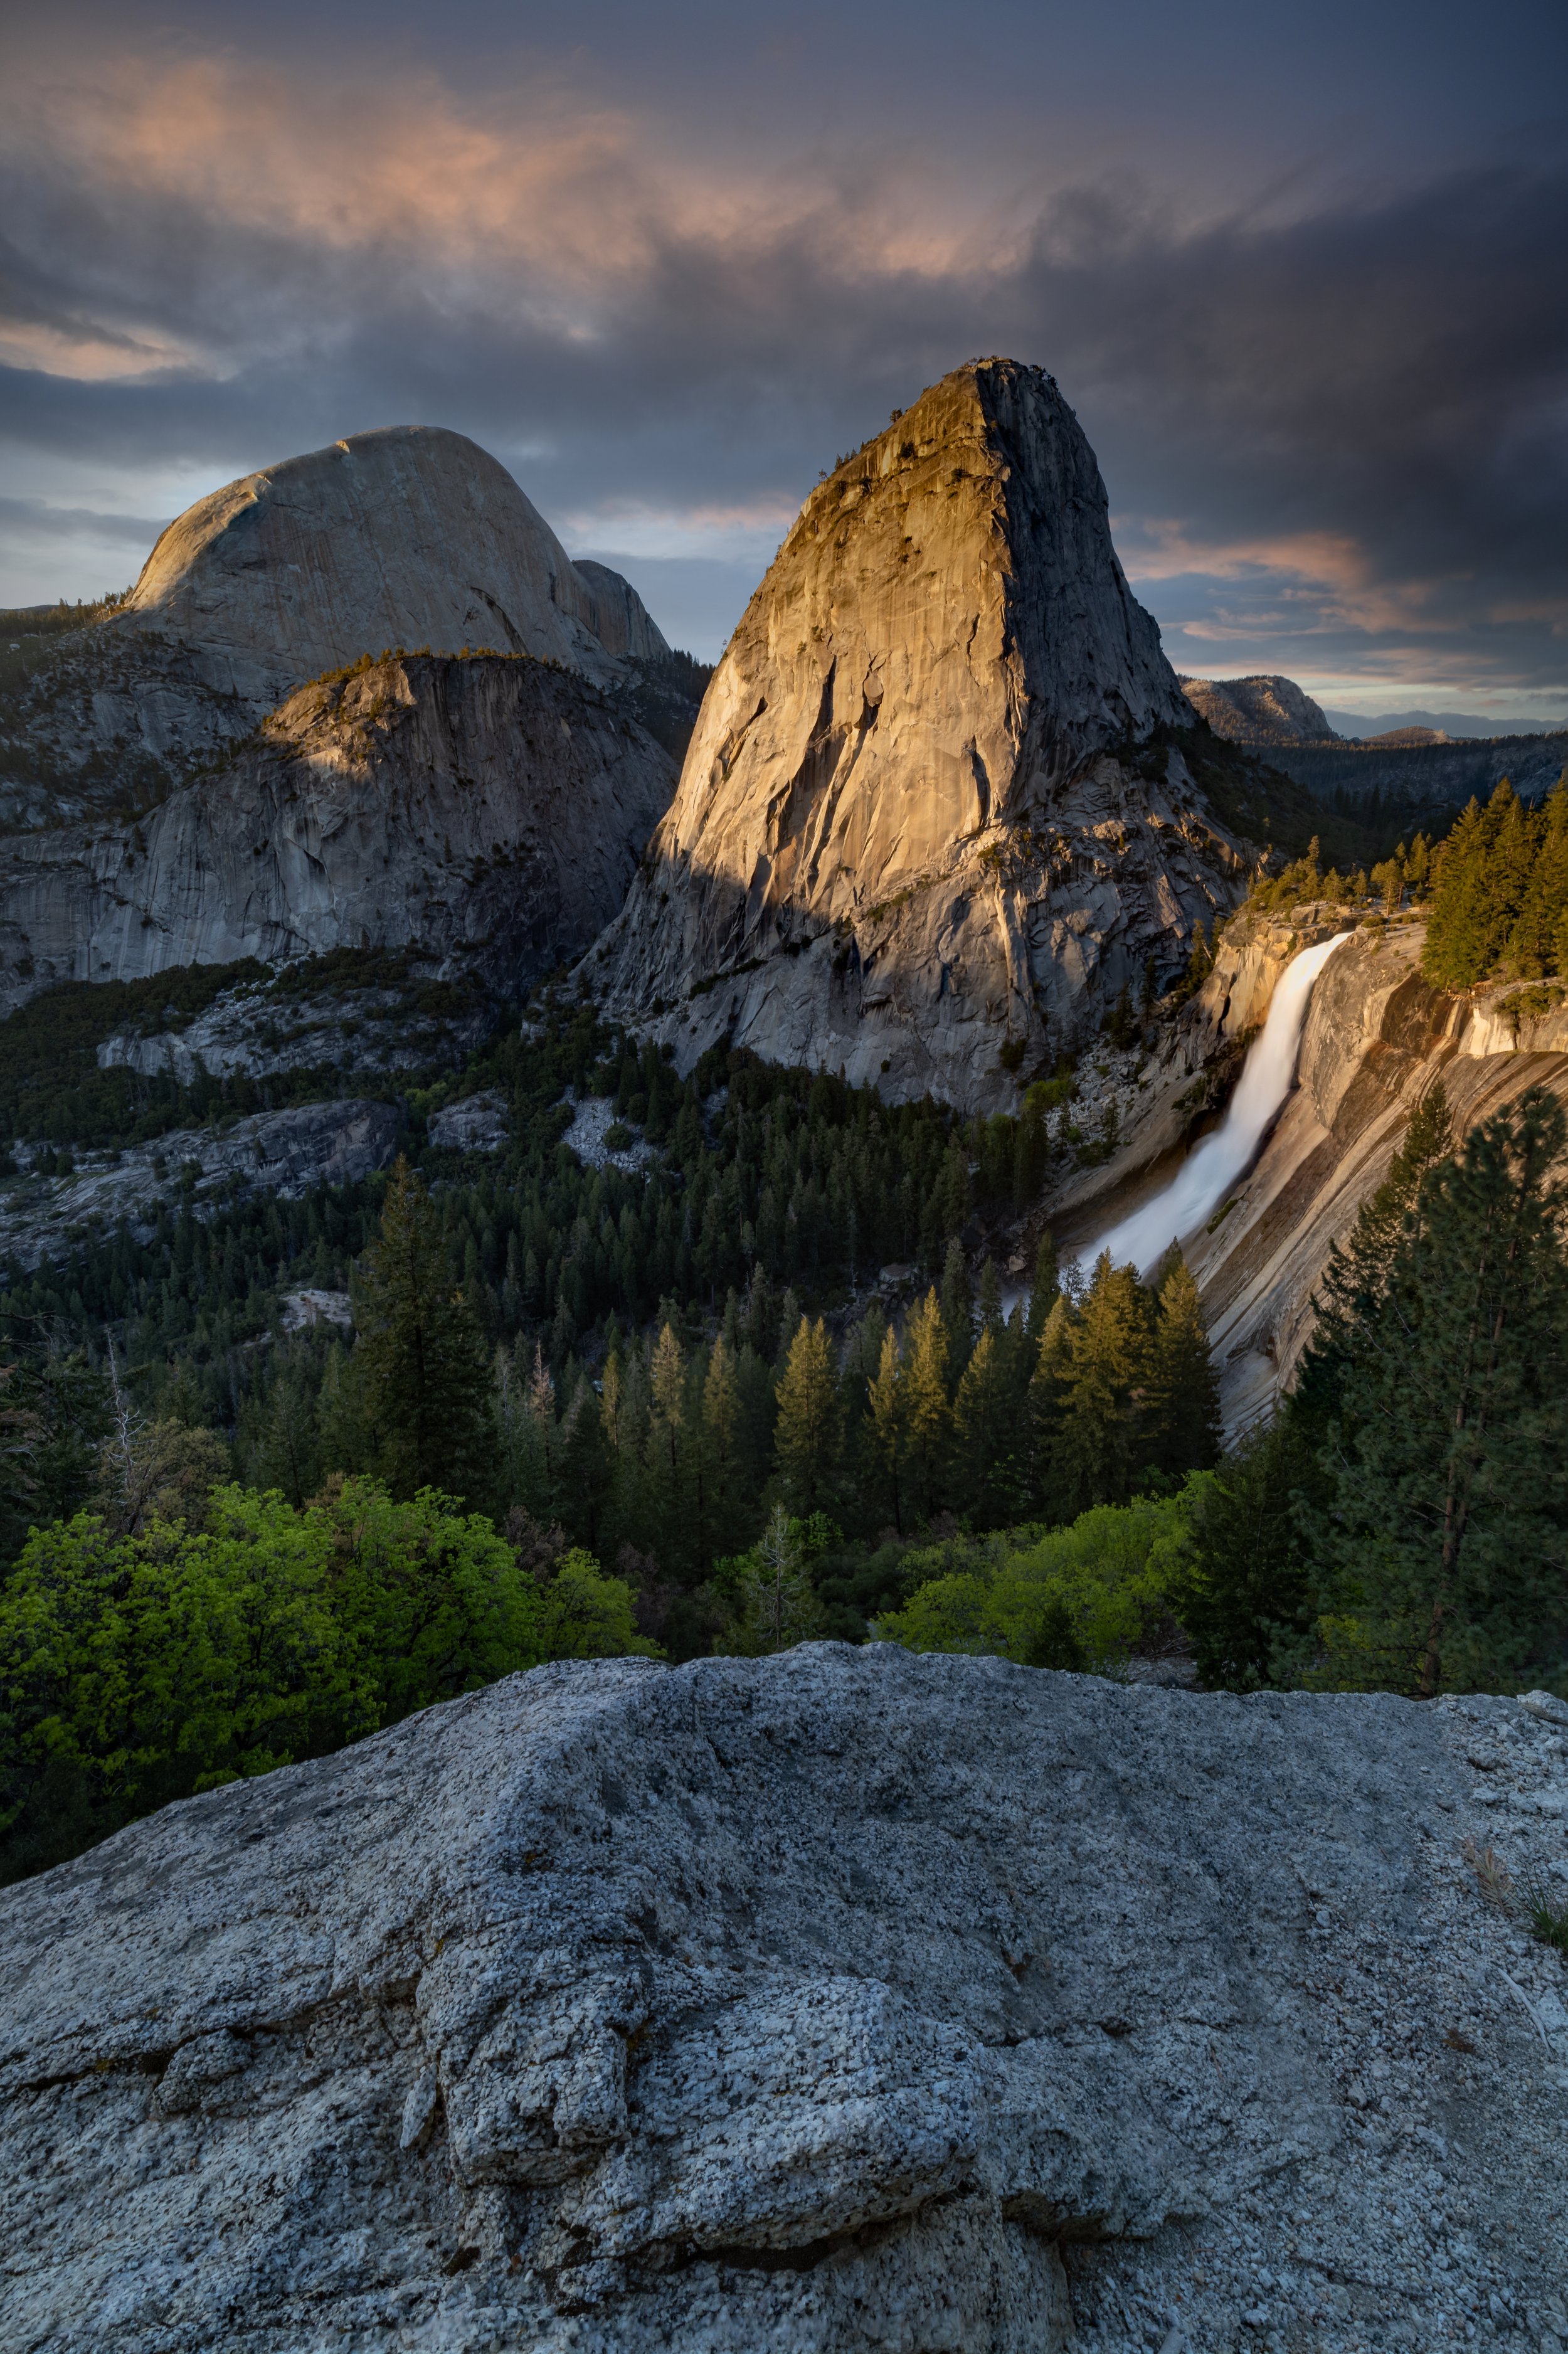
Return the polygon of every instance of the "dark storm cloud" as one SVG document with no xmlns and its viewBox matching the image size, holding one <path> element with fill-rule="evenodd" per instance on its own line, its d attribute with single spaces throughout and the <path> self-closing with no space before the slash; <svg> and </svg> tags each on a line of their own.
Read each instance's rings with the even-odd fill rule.
<svg viewBox="0 0 1568 2354">
<path fill-rule="evenodd" d="M 253 86 L 243 95 L 245 154 L 231 154 L 241 101 L 214 68 L 170 95 L 150 80 L 118 112 L 35 137 L 0 205 L 15 248 L 0 436 L 42 458 L 222 478 L 369 425 L 407 419 L 453 424 L 498 451 L 572 543 L 758 566 L 817 472 L 971 352 L 1005 350 L 1054 369 L 1101 455 L 1124 556 L 1180 666 L 1560 687 L 1567 677 L 1568 173 L 1526 164 L 1458 172 L 1375 199 L 1356 196 L 1287 216 L 1180 220 L 1164 192 L 1108 181 L 1057 190 L 1022 220 L 944 219 L 892 151 L 759 182 L 673 168 L 626 122 L 546 124 L 510 138 L 426 92 L 404 120 L 369 115 L 339 141 Z"/>
</svg>

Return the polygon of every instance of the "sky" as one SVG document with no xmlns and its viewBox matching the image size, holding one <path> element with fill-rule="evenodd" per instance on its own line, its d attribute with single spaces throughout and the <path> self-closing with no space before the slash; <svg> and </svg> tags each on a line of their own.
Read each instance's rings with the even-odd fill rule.
<svg viewBox="0 0 1568 2354">
<path fill-rule="evenodd" d="M 1283 671 L 1335 708 L 1568 716 L 1568 14 L 1558 0 L 1266 5 L 862 0 L 763 11 L 693 0 L 405 3 L 61 0 L 0 28 L 0 602 L 87 597 L 130 583 L 163 522 L 223 481 L 362 429 L 413 420 L 465 430 L 506 463 L 573 552 L 620 565 L 673 641 L 714 656 L 818 474 L 966 357 L 1001 352 L 1052 370 L 1098 454 L 1121 557 L 1178 670 L 1204 676 Z"/>
</svg>

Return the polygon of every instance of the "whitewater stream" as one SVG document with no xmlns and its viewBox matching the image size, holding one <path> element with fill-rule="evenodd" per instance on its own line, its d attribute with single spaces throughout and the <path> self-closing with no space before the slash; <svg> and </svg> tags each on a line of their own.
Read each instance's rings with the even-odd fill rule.
<svg viewBox="0 0 1568 2354">
<path fill-rule="evenodd" d="M 1326 962 L 1350 935 L 1342 934 L 1301 951 L 1290 963 L 1275 991 L 1264 1029 L 1248 1052 L 1243 1073 L 1221 1126 L 1199 1141 L 1168 1186 L 1081 1250 L 1081 1263 L 1088 1268 L 1107 1250 L 1116 1265 L 1130 1263 L 1147 1274 L 1171 1244 L 1204 1223 L 1233 1183 L 1244 1172 L 1293 1084 L 1298 1046 L 1314 983 Z"/>
</svg>

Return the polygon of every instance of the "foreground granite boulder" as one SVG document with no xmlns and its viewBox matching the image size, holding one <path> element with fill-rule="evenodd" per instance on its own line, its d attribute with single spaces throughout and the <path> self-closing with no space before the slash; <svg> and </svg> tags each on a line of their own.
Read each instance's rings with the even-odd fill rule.
<svg viewBox="0 0 1568 2354">
<path fill-rule="evenodd" d="M 767 1662 L 556 1665 L 430 1712 L 338 1757 L 199 1797 L 1 1899 L 5 2349 L 501 2349 L 697 2354 L 1041 2354 L 1048 2349 L 1353 2348 L 1568 2338 L 1563 2143 L 1568 2079 L 1562 1961 L 1482 1900 L 1457 1848 L 1475 1831 L 1515 1870 L 1563 1868 L 1563 1731 L 1509 1701 L 1195 1697 L 964 1659 L 816 1645 Z"/>
</svg>

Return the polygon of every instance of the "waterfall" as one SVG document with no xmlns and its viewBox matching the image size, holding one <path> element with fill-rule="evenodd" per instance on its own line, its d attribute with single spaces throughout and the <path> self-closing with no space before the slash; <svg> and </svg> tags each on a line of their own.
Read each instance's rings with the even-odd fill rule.
<svg viewBox="0 0 1568 2354">
<path fill-rule="evenodd" d="M 1246 1167 L 1293 1083 L 1298 1050 L 1313 984 L 1326 962 L 1350 935 L 1341 934 L 1301 951 L 1290 963 L 1276 989 L 1263 1032 L 1249 1050 L 1243 1073 L 1222 1125 L 1198 1143 L 1169 1185 L 1101 1236 L 1082 1254 L 1089 1267 L 1107 1249 L 1115 1264 L 1132 1263 L 1143 1273 L 1155 1265 L 1171 1244 L 1202 1224 Z"/>
</svg>

